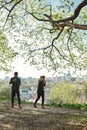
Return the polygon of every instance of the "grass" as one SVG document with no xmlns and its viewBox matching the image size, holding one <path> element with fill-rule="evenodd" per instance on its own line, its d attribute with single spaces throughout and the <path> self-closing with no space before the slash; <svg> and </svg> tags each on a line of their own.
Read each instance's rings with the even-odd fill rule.
<svg viewBox="0 0 87 130">
<path fill-rule="evenodd" d="M 9 102 L 10 98 L 11 97 L 1 96 L 0 96 L 0 101 L 4 101 L 8 100 Z"/>
<path fill-rule="evenodd" d="M 87 104 L 71 104 L 65 103 L 67 104 L 57 103 L 48 103 L 46 104 L 44 105 L 46 106 L 50 106 L 51 108 L 51 106 L 56 107 L 67 108 L 74 109 L 83 110 L 81 109 L 87 110 Z M 11 98 L 10 97 L 0 96 L 0 101 L 11 101 Z M 32 104 L 32 102 L 22 101 L 22 104 Z M 18 102 L 18 100 L 16 96 L 15 98 L 15 102 Z"/>
<path fill-rule="evenodd" d="M 48 104 L 46 104 L 46 106 L 50 106 L 59 107 L 65 108 L 76 109 L 82 110 L 83 109 L 87 109 L 87 104 L 67 104 L 69 103 L 64 104 L 58 103 L 60 104 L 50 103 Z"/>
</svg>

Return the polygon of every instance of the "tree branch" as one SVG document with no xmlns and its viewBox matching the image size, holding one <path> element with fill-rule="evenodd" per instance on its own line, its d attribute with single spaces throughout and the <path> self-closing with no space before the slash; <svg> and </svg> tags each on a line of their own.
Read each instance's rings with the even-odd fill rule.
<svg viewBox="0 0 87 130">
<path fill-rule="evenodd" d="M 54 45 L 53 46 L 58 52 L 61 57 L 66 61 L 71 62 L 65 58 L 60 52 L 58 48 Z"/>
<path fill-rule="evenodd" d="M 30 50 L 30 52 L 34 52 L 40 50 L 45 50 L 51 47 L 53 45 L 49 45 L 49 46 L 41 48 L 37 48 L 37 49 Z"/>
<path fill-rule="evenodd" d="M 6 1 L 4 2 L 7 4 L 9 4 L 13 2 L 15 0 L 12 0 L 8 2 Z"/>
<path fill-rule="evenodd" d="M 71 59 L 75 66 L 74 60 L 72 56 L 71 51 L 69 47 L 69 43 L 72 33 L 72 29 L 69 35 L 69 37 L 67 41 L 67 45 L 68 51 L 70 55 Z"/>
<path fill-rule="evenodd" d="M 43 19 L 41 19 L 35 16 L 35 14 L 30 12 L 25 9 L 26 12 L 33 16 L 36 20 L 40 21 L 49 22 L 49 20 Z"/>
<path fill-rule="evenodd" d="M 64 29 L 63 27 L 60 32 L 58 34 L 52 41 L 52 46 L 57 50 L 59 54 L 64 60 L 68 61 L 70 60 L 68 60 L 63 56 L 59 50 L 54 44 L 55 40 L 57 40 L 63 31 Z"/>
<path fill-rule="evenodd" d="M 55 70 L 56 70 L 56 65 L 53 58 L 52 57 L 53 46 L 52 45 L 50 52 L 50 59 L 52 63 Z"/>
<path fill-rule="evenodd" d="M 87 0 L 85 0 L 81 2 L 75 10 L 74 13 L 74 15 L 70 17 L 64 19 L 58 20 L 57 21 L 53 20 L 54 19 L 50 16 L 46 14 L 43 15 L 48 18 L 49 22 L 51 22 L 53 26 L 54 27 L 58 27 L 56 28 L 68 26 L 74 28 L 78 29 L 87 30 L 87 25 L 81 25 L 72 23 L 69 21 L 74 21 L 79 15 L 80 12 L 83 7 L 87 5 Z"/>
<path fill-rule="evenodd" d="M 8 11 L 10 10 L 4 5 L 3 4 L 0 8 L 0 9 L 4 8 Z"/>
<path fill-rule="evenodd" d="M 79 15 L 80 11 L 83 7 L 87 5 L 87 0 L 83 0 L 77 7 L 74 12 L 74 15 L 65 19 L 55 21 L 55 22 L 60 23 L 61 22 L 72 21 L 76 19 Z"/>
<path fill-rule="evenodd" d="M 64 27 L 63 27 L 56 37 L 52 40 L 52 45 L 53 45 L 55 40 L 57 40 L 63 31 L 64 29 Z"/>
<path fill-rule="evenodd" d="M 5 22 L 4 26 L 5 26 L 11 13 L 16 6 L 22 1 L 24 0 L 20 0 L 14 4 L 11 9 L 10 9 Z M 12 1 L 11 0 L 11 2 L 12 2 Z"/>
<path fill-rule="evenodd" d="M 65 26 L 69 26 L 73 28 L 84 30 L 87 30 L 87 25 L 77 24 L 76 24 L 69 22 L 65 22 L 65 24 L 64 22 Z M 61 26 L 62 26 L 62 25 L 61 24 Z M 64 25 L 63 24 L 63 26 L 64 26 Z"/>
<path fill-rule="evenodd" d="M 61 24 L 55 23 L 56 28 L 57 27 L 58 28 L 67 26 L 68 27 L 75 28 L 76 29 L 87 30 L 87 25 L 77 24 L 69 22 L 65 22 L 63 23 L 59 23 Z"/>
</svg>

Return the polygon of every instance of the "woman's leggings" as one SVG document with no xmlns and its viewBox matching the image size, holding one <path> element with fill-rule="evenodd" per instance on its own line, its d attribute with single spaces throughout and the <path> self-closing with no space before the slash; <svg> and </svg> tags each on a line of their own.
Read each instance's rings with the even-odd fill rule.
<svg viewBox="0 0 87 130">
<path fill-rule="evenodd" d="M 37 92 L 37 99 L 35 101 L 35 105 L 40 98 L 41 96 L 42 98 L 42 106 L 44 106 L 44 92 L 41 93 Z"/>
</svg>

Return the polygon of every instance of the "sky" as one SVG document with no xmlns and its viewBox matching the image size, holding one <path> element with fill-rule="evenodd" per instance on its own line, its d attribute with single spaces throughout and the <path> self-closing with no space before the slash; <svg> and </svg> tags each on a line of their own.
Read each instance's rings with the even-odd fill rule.
<svg viewBox="0 0 87 130">
<path fill-rule="evenodd" d="M 50 3 L 55 6 L 57 3 L 58 5 L 58 0 L 43 0 Z M 75 6 L 76 6 L 81 2 L 84 0 L 68 0 L 71 1 L 75 2 Z"/>
<path fill-rule="evenodd" d="M 8 72 L 8 73 L 3 71 L 1 72 L 0 73 L 0 78 L 2 78 L 2 79 L 7 76 L 10 77 L 12 77 L 15 71 L 17 71 L 19 73 L 19 77 L 27 78 L 28 77 L 38 78 L 42 75 L 45 75 L 47 77 L 52 77 L 53 76 L 53 72 L 51 72 L 53 71 L 49 72 L 45 69 L 38 70 L 33 66 L 31 66 L 27 63 L 25 64 L 23 59 L 19 57 L 20 58 L 15 58 L 17 59 L 13 62 L 14 70 L 13 68 L 12 72 Z"/>
<path fill-rule="evenodd" d="M 16 70 L 19 74 L 19 77 L 28 78 L 26 77 L 38 78 L 42 75 L 45 75 L 47 77 L 52 77 L 56 75 L 56 73 L 55 75 L 53 70 L 52 69 L 49 73 L 48 70 L 45 68 L 39 70 L 36 68 L 34 67 L 36 66 L 30 66 L 28 61 L 26 64 L 24 60 L 21 56 L 17 56 L 19 57 L 15 58 L 14 63 L 13 61 L 12 66 L 14 66 L 14 67 L 11 72 L 0 71 L 0 78 L 2 79 L 6 77 L 10 77 L 8 78 L 13 77 L 15 71 L 16 73 Z"/>
<path fill-rule="evenodd" d="M 51 70 L 49 73 L 46 68 L 40 69 L 42 70 L 37 70 L 34 66 L 30 66 L 29 63 L 24 64 L 26 63 L 24 63 L 24 59 L 23 59 L 19 57 L 17 58 L 16 59 L 13 63 L 14 67 L 14 69 L 12 71 L 7 73 L 8 72 L 0 71 L 0 79 L 2 79 L 6 77 L 10 77 L 9 78 L 13 77 L 15 71 L 16 73 L 16 70 L 19 74 L 19 77 L 26 78 L 30 77 L 34 78 L 38 78 L 42 75 L 46 75 L 44 76 L 48 77 L 63 76 L 65 75 L 61 72 L 62 73 L 58 73 L 57 71 L 57 73 Z M 67 72 L 70 71 L 70 72 L 73 77 L 76 76 L 80 76 L 80 73 L 82 77 L 82 75 L 86 75 L 87 73 L 87 71 L 79 71 L 75 72 L 75 70 L 71 69 L 73 70 L 69 70 L 68 67 L 67 70 L 62 70 L 65 74 L 69 73 Z"/>
</svg>

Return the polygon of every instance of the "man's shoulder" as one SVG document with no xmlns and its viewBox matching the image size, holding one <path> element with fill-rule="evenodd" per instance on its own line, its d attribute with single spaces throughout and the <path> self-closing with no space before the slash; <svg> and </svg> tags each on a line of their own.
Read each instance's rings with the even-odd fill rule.
<svg viewBox="0 0 87 130">
<path fill-rule="evenodd" d="M 20 80 L 20 78 L 18 77 L 11 77 L 11 79 L 16 79 Z"/>
<path fill-rule="evenodd" d="M 11 79 L 14 79 L 14 77 L 11 77 Z"/>
</svg>

